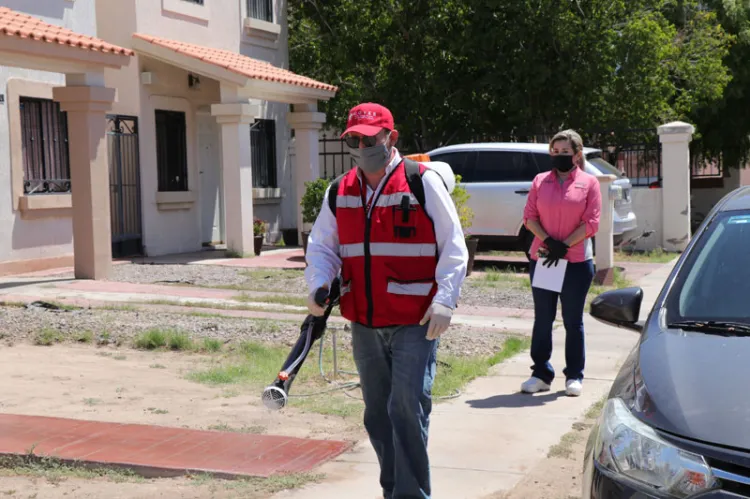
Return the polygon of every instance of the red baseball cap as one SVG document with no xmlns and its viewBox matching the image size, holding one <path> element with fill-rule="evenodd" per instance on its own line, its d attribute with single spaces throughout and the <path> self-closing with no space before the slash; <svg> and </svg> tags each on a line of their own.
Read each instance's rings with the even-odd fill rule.
<svg viewBox="0 0 750 499">
<path fill-rule="evenodd" d="M 373 103 L 363 103 L 356 106 L 350 110 L 348 117 L 346 130 L 341 135 L 342 139 L 347 134 L 351 132 L 357 132 L 367 136 L 374 136 L 384 128 L 390 130 L 394 130 L 394 121 L 391 112 L 385 107 L 381 105 Z"/>
</svg>

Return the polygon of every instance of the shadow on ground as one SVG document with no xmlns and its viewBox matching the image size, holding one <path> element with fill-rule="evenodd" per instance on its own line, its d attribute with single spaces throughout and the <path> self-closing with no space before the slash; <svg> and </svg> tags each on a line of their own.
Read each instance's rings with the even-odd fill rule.
<svg viewBox="0 0 750 499">
<path fill-rule="evenodd" d="M 511 394 L 502 394 L 483 399 L 469 400 L 465 402 L 473 408 L 482 409 L 509 408 L 516 408 L 541 406 L 554 401 L 561 397 L 566 396 L 564 391 L 552 392 L 539 395 L 532 395 L 519 392 Z"/>
</svg>

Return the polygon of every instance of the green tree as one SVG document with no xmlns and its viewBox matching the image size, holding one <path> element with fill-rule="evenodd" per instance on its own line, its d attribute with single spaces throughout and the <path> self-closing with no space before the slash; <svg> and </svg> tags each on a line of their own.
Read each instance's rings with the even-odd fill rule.
<svg viewBox="0 0 750 499">
<path fill-rule="evenodd" d="M 330 124 L 341 128 L 351 105 L 373 99 L 393 109 L 402 136 L 401 149 L 421 152 L 446 143 L 474 140 L 505 140 L 531 133 L 550 133 L 567 126 L 583 130 L 639 128 L 652 128 L 668 120 L 691 117 L 699 110 L 716 106 L 730 77 L 723 62 L 732 39 L 724 30 L 715 13 L 701 8 L 696 0 L 431 0 L 382 0 L 368 4 L 351 0 L 290 0 L 290 53 L 291 69 L 340 86 L 341 92 L 324 107 Z"/>
</svg>

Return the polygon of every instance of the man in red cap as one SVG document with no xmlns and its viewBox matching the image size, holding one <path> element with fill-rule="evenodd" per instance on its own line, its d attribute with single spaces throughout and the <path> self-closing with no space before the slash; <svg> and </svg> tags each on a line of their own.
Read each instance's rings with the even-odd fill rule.
<svg viewBox="0 0 750 499">
<path fill-rule="evenodd" d="M 313 315 L 323 315 L 323 310 L 312 297 L 319 288 L 327 288 L 340 271 L 341 287 L 340 311 L 352 324 L 352 346 L 365 404 L 364 424 L 380 463 L 380 483 L 385 498 L 431 498 L 431 483 L 427 444 L 438 339 L 449 326 L 467 270 L 468 253 L 455 206 L 439 174 L 421 164 L 402 158 L 395 146 L 398 135 L 391 112 L 380 104 L 364 103 L 351 109 L 342 137 L 356 166 L 335 180 L 326 192 L 322 208 L 308 239 L 306 278 L 309 288 L 308 308 Z"/>
</svg>

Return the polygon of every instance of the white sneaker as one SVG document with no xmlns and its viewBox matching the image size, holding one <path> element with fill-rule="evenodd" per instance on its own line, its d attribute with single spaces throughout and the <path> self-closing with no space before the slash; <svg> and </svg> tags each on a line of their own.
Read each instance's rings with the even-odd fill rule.
<svg viewBox="0 0 750 499">
<path fill-rule="evenodd" d="M 540 379 L 535 377 L 531 377 L 521 385 L 521 391 L 525 393 L 533 393 L 546 391 L 550 391 L 550 385 L 546 383 Z"/>
<path fill-rule="evenodd" d="M 568 380 L 566 383 L 566 394 L 569 396 L 574 396 L 576 397 L 581 395 L 582 391 L 582 382 L 579 380 Z"/>
</svg>

